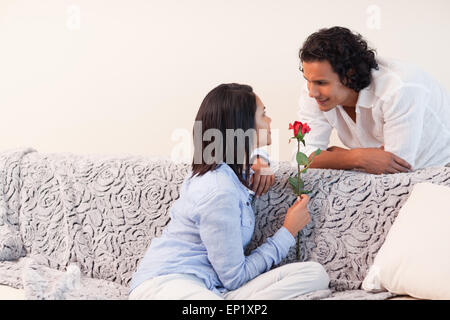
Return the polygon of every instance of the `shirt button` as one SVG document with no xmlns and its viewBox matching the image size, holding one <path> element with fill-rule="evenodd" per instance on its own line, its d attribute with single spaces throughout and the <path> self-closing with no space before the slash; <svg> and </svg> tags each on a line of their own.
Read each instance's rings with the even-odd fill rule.
<svg viewBox="0 0 450 320">
<path fill-rule="evenodd" d="M 249 206 L 251 204 L 248 202 L 246 202 L 246 205 Z"/>
</svg>

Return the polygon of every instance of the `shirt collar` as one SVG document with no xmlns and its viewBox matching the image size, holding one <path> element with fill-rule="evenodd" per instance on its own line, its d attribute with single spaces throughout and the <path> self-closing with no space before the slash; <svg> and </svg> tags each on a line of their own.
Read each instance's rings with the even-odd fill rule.
<svg viewBox="0 0 450 320">
<path fill-rule="evenodd" d="M 376 99 L 374 92 L 372 82 L 369 86 L 363 89 L 359 92 L 358 99 L 356 105 L 357 106 L 370 109 L 374 107 Z"/>
<path fill-rule="evenodd" d="M 376 102 L 377 102 L 378 98 L 375 93 L 375 86 L 376 78 L 377 80 L 380 76 L 380 72 L 382 71 L 376 69 L 372 69 L 371 74 L 371 81 L 369 85 L 365 88 L 361 90 L 360 90 L 356 106 L 357 106 L 370 109 L 374 107 Z"/>
<path fill-rule="evenodd" d="M 229 174 L 232 178 L 234 182 L 237 186 L 239 188 L 247 194 L 251 196 L 253 196 L 256 194 L 250 189 L 249 189 L 243 185 L 234 172 L 228 164 L 224 162 L 220 162 L 219 166 L 224 168 Z M 254 172 L 250 167 L 250 178 L 254 173 Z M 244 173 L 244 179 L 245 177 L 245 171 Z"/>
</svg>

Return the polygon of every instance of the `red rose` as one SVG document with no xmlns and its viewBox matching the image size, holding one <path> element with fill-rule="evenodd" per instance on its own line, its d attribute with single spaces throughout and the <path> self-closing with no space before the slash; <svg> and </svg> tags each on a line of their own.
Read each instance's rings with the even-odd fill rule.
<svg viewBox="0 0 450 320">
<path fill-rule="evenodd" d="M 301 132 L 303 136 L 306 133 L 310 132 L 311 128 L 309 127 L 307 123 L 305 123 L 301 125 Z"/>
<path fill-rule="evenodd" d="M 302 125 L 302 123 L 297 121 L 295 121 L 293 125 L 291 124 L 289 124 L 289 130 L 293 129 L 294 131 L 294 137 L 296 137 L 299 130 Z"/>
<path fill-rule="evenodd" d="M 295 121 L 293 125 L 291 124 L 289 124 L 289 130 L 292 129 L 294 130 L 294 137 L 296 137 L 300 129 L 302 136 L 306 133 L 310 132 L 311 129 L 306 122 L 304 124 L 298 121 Z"/>
</svg>

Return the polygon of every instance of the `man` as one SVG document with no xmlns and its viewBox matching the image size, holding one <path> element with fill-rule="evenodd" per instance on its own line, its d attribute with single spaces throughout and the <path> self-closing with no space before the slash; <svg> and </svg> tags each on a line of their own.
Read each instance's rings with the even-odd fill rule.
<svg viewBox="0 0 450 320">
<path fill-rule="evenodd" d="M 306 81 L 306 86 L 302 91 L 300 100 L 299 121 L 308 123 L 312 131 L 306 136 L 306 154 L 310 155 L 318 148 L 323 150 L 320 155 L 315 157 L 311 168 L 356 169 L 375 174 L 407 172 L 428 167 L 443 166 L 450 163 L 450 100 L 447 91 L 427 74 L 415 67 L 398 61 L 376 58 L 373 50 L 369 49 L 366 42 L 361 36 L 341 27 L 334 27 L 327 29 L 323 29 L 309 36 L 300 50 L 301 70 Z M 331 132 L 334 127 L 340 139 L 349 149 L 334 147 L 328 148 Z"/>
</svg>

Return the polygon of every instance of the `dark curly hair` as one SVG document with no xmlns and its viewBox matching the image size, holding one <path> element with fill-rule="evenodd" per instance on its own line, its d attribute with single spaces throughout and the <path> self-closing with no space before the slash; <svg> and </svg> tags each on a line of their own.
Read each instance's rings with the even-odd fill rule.
<svg viewBox="0 0 450 320">
<path fill-rule="evenodd" d="M 352 33 L 348 28 L 336 27 L 322 29 L 310 35 L 304 43 L 299 52 L 300 62 L 310 62 L 327 60 L 331 65 L 334 72 L 338 74 L 342 84 L 358 92 L 370 85 L 371 79 L 371 69 L 378 69 L 378 64 L 375 58 L 375 50 L 369 48 L 367 43 L 360 34 Z M 303 72 L 301 65 L 299 69 Z"/>
</svg>

